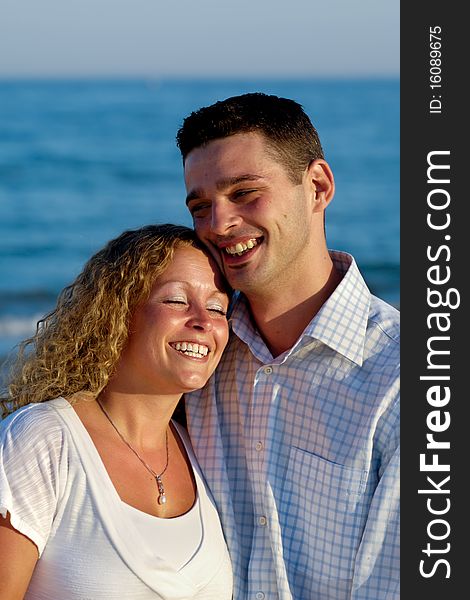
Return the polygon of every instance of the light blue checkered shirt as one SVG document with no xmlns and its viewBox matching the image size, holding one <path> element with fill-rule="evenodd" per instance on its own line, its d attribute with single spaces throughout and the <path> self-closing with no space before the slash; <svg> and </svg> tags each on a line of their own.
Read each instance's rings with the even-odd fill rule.
<svg viewBox="0 0 470 600">
<path fill-rule="evenodd" d="M 217 505 L 233 561 L 235 581 L 235 600 L 344 600 L 390 600 L 399 598 L 399 311 L 371 295 L 352 257 L 344 253 L 330 252 L 336 266 L 344 278 L 292 348 L 274 359 L 253 325 L 244 297 L 239 299 L 232 316 L 232 336 L 219 368 L 205 388 L 186 397 L 189 428 L 194 446 Z"/>
</svg>

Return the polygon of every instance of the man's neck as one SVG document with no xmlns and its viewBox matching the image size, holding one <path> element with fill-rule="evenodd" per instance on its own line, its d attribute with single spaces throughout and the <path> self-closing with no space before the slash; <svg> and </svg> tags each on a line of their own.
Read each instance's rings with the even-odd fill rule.
<svg viewBox="0 0 470 600">
<path fill-rule="evenodd" d="M 279 286 L 273 294 L 265 291 L 260 295 L 247 295 L 252 315 L 258 329 L 273 357 L 278 356 L 293 346 L 309 323 L 336 288 L 341 280 L 341 276 L 330 259 L 328 263 L 323 269 L 323 273 L 310 279 L 306 278 L 299 280 L 297 286 L 287 285 L 280 293 Z"/>
</svg>

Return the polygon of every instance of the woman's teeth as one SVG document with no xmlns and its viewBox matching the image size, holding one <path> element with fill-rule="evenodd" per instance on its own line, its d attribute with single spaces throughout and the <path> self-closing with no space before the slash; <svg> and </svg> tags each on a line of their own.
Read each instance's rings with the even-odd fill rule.
<svg viewBox="0 0 470 600">
<path fill-rule="evenodd" d="M 246 243 L 240 242 L 233 246 L 224 247 L 226 252 L 231 255 L 235 255 L 236 254 L 240 256 L 244 254 L 246 251 L 251 249 L 257 245 L 257 239 L 249 239 Z"/>
<path fill-rule="evenodd" d="M 186 342 L 178 342 L 171 345 L 176 349 L 176 350 L 185 354 L 185 355 L 200 358 L 207 356 L 209 349 L 208 347 L 201 344 L 192 343 Z"/>
</svg>

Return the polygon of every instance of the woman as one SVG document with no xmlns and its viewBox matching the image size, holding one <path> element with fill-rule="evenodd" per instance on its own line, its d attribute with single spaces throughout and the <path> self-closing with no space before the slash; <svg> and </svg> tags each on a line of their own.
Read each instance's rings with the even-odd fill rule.
<svg viewBox="0 0 470 600">
<path fill-rule="evenodd" d="M 36 335 L 23 343 L 18 367 L 9 388 L 10 398 L 2 403 L 6 412 L 13 412 L 0 423 L 0 597 L 4 600 L 20 598 L 66 600 L 85 599 L 231 599 L 231 567 L 217 514 L 205 487 L 185 430 L 170 419 L 183 393 L 203 386 L 215 369 L 228 338 L 227 318 L 228 294 L 217 267 L 200 246 L 192 230 L 181 226 L 159 225 L 123 233 L 90 259 L 74 283 L 61 293 L 56 309 L 39 324 Z"/>
</svg>

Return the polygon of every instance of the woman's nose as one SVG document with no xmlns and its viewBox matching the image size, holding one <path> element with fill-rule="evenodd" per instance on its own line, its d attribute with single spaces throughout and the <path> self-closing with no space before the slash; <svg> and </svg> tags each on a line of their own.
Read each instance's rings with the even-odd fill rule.
<svg viewBox="0 0 470 600">
<path fill-rule="evenodd" d="M 213 327 L 212 320 L 206 309 L 201 307 L 198 307 L 193 309 L 192 313 L 187 324 L 189 328 L 190 327 L 198 330 L 207 331 L 211 331 Z"/>
</svg>

